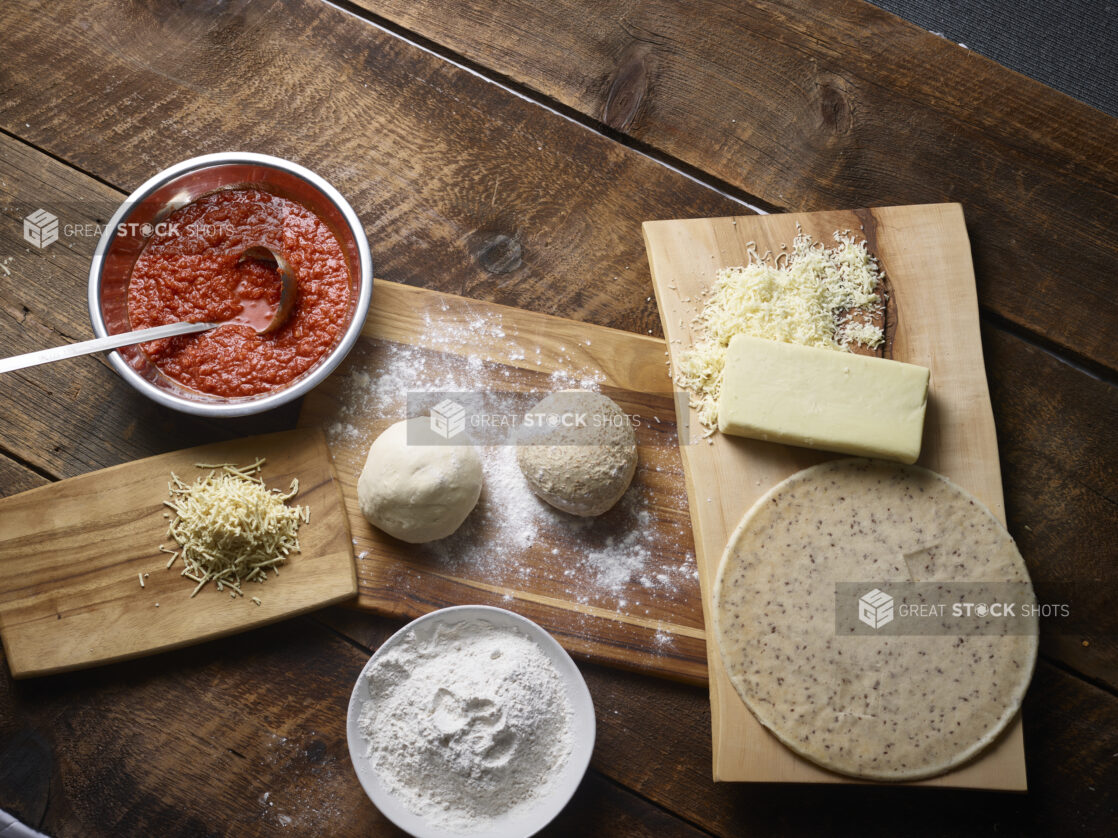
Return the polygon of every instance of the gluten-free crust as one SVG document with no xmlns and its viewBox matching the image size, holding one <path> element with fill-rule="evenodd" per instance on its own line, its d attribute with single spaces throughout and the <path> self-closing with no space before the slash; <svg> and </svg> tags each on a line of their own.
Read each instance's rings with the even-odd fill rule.
<svg viewBox="0 0 1118 838">
<path fill-rule="evenodd" d="M 979 501 L 942 476 L 921 468 L 858 458 L 836 460 L 801 471 L 774 487 L 748 511 L 727 545 L 715 583 L 713 621 L 722 660 L 736 690 L 760 722 L 796 753 L 832 771 L 869 780 L 915 780 L 944 773 L 968 761 L 995 740 L 1017 713 L 1032 674 L 1037 652 L 1037 634 L 942 636 L 837 636 L 835 617 L 835 583 L 869 580 L 1017 582 L 1032 590 L 1025 565 L 1009 533 Z M 919 551 L 921 564 L 905 561 Z"/>
</svg>

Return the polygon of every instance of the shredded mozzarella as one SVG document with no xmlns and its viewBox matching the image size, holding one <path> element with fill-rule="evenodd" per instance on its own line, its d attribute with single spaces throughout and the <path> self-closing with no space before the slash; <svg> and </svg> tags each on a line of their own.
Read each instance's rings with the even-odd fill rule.
<svg viewBox="0 0 1118 838">
<path fill-rule="evenodd" d="M 717 273 L 713 291 L 695 322 L 702 337 L 692 349 L 681 354 L 675 381 L 690 393 L 690 403 L 709 435 L 717 425 L 717 410 L 727 349 L 731 338 L 740 333 L 777 341 L 848 351 L 854 343 L 876 348 L 885 339 L 881 328 L 867 321 L 879 313 L 883 304 L 877 290 L 882 274 L 876 259 L 850 233 L 834 232 L 835 246 L 828 249 L 801 232 L 796 235 L 790 251 L 760 256 L 752 242 L 748 247 L 749 265 L 722 269 Z"/>
</svg>

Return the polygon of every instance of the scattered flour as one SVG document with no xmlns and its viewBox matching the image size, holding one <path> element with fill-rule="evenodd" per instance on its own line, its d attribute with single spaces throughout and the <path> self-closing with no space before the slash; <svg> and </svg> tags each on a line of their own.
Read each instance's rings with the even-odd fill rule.
<svg viewBox="0 0 1118 838">
<path fill-rule="evenodd" d="M 500 585 L 521 587 L 545 573 L 550 586 L 561 584 L 568 600 L 632 614 L 648 613 L 649 597 L 662 600 L 695 589 L 698 575 L 692 552 L 687 547 L 687 530 L 682 526 L 675 532 L 680 544 L 656 543 L 657 508 L 649 488 L 637 479 L 616 507 L 598 518 L 579 519 L 554 509 L 532 493 L 519 468 L 512 444 L 479 445 L 485 484 L 477 507 L 460 529 L 448 538 L 415 547 L 415 557 L 448 573 Z M 506 333 L 499 317 L 481 315 L 464 326 L 427 321 L 423 348 L 387 342 L 378 343 L 364 358 L 355 354 L 339 411 L 327 431 L 332 443 L 343 439 L 349 446 L 364 451 L 374 438 L 373 428 L 406 416 L 423 414 L 449 392 L 472 413 L 516 413 L 525 405 L 523 380 L 514 381 L 517 371 L 472 357 L 440 352 L 473 341 L 505 339 Z M 536 396 L 563 389 L 601 390 L 602 373 L 576 371 L 538 375 Z M 563 544 L 563 561 L 541 563 L 528 560 L 527 552 L 548 545 Z M 686 552 L 682 563 L 664 558 Z M 572 556 L 571 543 L 580 545 Z"/>
<path fill-rule="evenodd" d="M 496 820 L 526 812 L 550 790 L 563 771 L 572 750 L 572 711 L 565 687 L 549 659 L 533 641 L 514 629 L 499 627 L 480 619 L 408 632 L 397 645 L 385 651 L 366 676 L 369 699 L 363 706 L 360 727 L 368 743 L 367 755 L 385 788 L 412 812 L 444 830 L 484 833 Z"/>
</svg>

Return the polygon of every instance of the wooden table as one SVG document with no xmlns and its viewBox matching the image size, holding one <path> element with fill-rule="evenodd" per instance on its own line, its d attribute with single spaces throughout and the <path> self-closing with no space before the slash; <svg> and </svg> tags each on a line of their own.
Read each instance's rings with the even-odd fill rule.
<svg viewBox="0 0 1118 838">
<path fill-rule="evenodd" d="M 0 4 L 0 354 L 12 354 L 91 336 L 84 295 L 94 238 L 72 234 L 41 250 L 22 240 L 22 217 L 42 206 L 71 224 L 105 222 L 124 195 L 160 168 L 199 153 L 247 149 L 289 157 L 323 174 L 349 198 L 368 229 L 379 277 L 651 334 L 660 333 L 639 226 L 644 219 L 952 201 L 963 203 L 972 239 L 1009 519 L 1043 601 L 1070 603 L 1074 617 L 1043 637 L 1041 660 L 1025 706 L 1029 795 L 871 787 L 765 787 L 712 784 L 708 705 L 705 690 L 592 665 L 583 666 L 597 708 L 599 736 L 591 771 L 549 835 L 933 834 L 1118 833 L 1118 550 L 1118 271 L 1118 121 L 855 0 L 716 3 L 709 0 L 506 0 L 383 0 L 202 3 L 14 0 Z M 0 808 L 52 835 L 394 835 L 362 793 L 348 760 L 342 718 L 358 670 L 397 623 L 335 607 L 263 630 L 165 655 L 68 675 L 14 682 L 0 665 Z M 208 422 L 159 409 L 121 383 L 102 358 L 89 357 L 4 376 L 0 386 L 0 493 L 12 493 L 151 453 L 295 424 L 298 406 L 249 421 Z"/>
</svg>

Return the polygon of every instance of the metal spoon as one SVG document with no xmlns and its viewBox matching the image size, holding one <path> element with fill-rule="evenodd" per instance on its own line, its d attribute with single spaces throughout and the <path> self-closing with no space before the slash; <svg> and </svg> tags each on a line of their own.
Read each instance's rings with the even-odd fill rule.
<svg viewBox="0 0 1118 838">
<path fill-rule="evenodd" d="M 272 262 L 275 266 L 281 282 L 281 293 L 279 302 L 271 321 L 262 329 L 257 330 L 257 334 L 269 334 L 279 329 L 288 319 L 296 298 L 296 277 L 294 269 L 283 255 L 264 245 L 256 245 L 245 249 L 237 260 L 237 264 L 249 260 Z"/>
<path fill-rule="evenodd" d="M 116 334 L 101 338 L 45 349 L 0 360 L 0 374 L 32 366 L 78 356 L 115 349 L 125 346 L 175 336 L 206 331 L 228 323 L 237 321 L 235 317 L 232 321 L 191 323 L 181 322 Z M 274 332 L 284 324 L 289 316 L 296 297 L 296 276 L 293 268 L 284 256 L 263 245 L 248 247 L 238 258 L 238 263 L 249 259 L 274 262 L 281 281 L 280 301 L 270 322 L 263 329 L 256 329 L 258 334 L 268 334 Z"/>
</svg>

